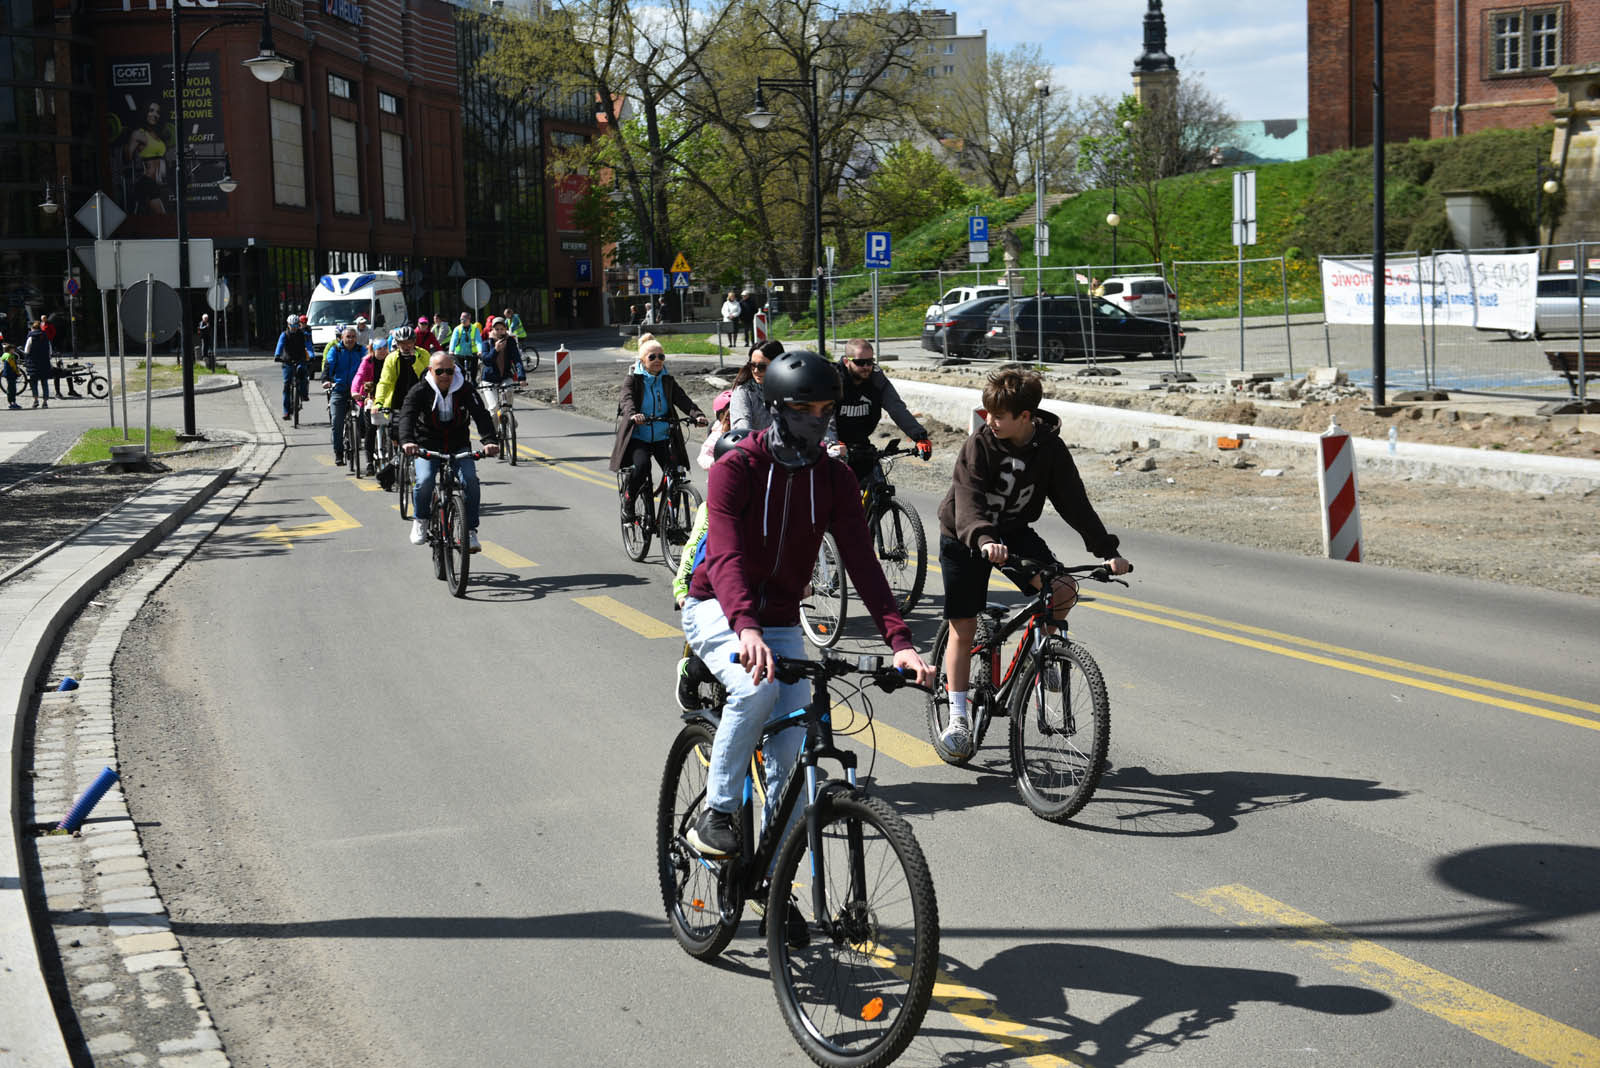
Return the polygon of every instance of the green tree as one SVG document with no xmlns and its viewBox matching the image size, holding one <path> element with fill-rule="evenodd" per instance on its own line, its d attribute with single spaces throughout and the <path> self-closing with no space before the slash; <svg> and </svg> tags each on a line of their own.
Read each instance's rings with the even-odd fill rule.
<svg viewBox="0 0 1600 1068">
<path fill-rule="evenodd" d="M 859 195 L 850 199 L 851 206 L 845 221 L 851 230 L 885 229 L 897 234 L 907 234 L 948 210 L 971 202 L 975 193 L 930 150 L 903 142 L 892 146 L 866 180 L 859 185 Z"/>
<path fill-rule="evenodd" d="M 1076 142 L 1083 131 L 1074 98 L 1066 90 L 1052 89 L 1044 99 L 1041 121 L 1038 81 L 1050 82 L 1051 69 L 1037 44 L 1020 44 L 1008 50 L 991 54 L 983 68 L 971 68 L 945 83 L 944 91 L 930 98 L 923 121 L 929 131 L 956 154 L 963 167 L 985 182 L 999 196 L 1011 196 L 1032 185 L 1039 152 L 1041 122 L 1045 132 L 1043 161 L 1047 178 L 1057 189 L 1074 185 Z"/>
</svg>

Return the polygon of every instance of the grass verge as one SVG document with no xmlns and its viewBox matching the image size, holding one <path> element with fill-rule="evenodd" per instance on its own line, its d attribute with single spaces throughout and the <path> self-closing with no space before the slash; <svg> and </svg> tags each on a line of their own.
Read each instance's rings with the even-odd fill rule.
<svg viewBox="0 0 1600 1068">
<path fill-rule="evenodd" d="M 182 366 L 177 363 L 166 364 L 158 361 L 151 365 L 151 390 L 162 390 L 182 387 Z M 127 384 L 129 392 L 143 392 L 145 361 L 140 360 L 129 370 Z M 225 363 L 218 363 L 215 370 L 209 370 L 197 363 L 194 369 L 196 379 L 212 375 L 232 374 Z"/>
<path fill-rule="evenodd" d="M 110 459 L 110 447 L 131 442 L 124 438 L 122 428 L 110 427 L 97 427 L 85 431 L 59 462 L 63 464 L 85 463 Z M 163 452 L 176 450 L 178 446 L 176 431 L 170 428 L 151 427 L 151 452 Z M 142 435 L 136 435 L 132 442 L 142 443 Z"/>
</svg>

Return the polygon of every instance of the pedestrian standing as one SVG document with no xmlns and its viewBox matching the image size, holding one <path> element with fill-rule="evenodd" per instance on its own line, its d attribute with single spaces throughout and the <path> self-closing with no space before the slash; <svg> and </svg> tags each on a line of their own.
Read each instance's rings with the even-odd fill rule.
<svg viewBox="0 0 1600 1068">
<path fill-rule="evenodd" d="M 46 323 L 42 319 L 34 321 L 23 345 L 24 364 L 29 376 L 29 384 L 33 399 L 32 408 L 48 407 L 49 391 L 52 369 L 52 347 L 50 339 L 44 328 Z M 43 392 L 42 403 L 40 396 L 41 388 Z"/>
<path fill-rule="evenodd" d="M 19 354 L 14 343 L 4 339 L 0 344 L 0 380 L 5 390 L 8 409 L 17 411 L 21 407 L 16 401 L 19 380 L 21 371 Z"/>
<path fill-rule="evenodd" d="M 200 358 L 208 370 L 215 370 L 215 358 L 212 343 L 212 322 L 209 313 L 202 313 L 197 329 Z"/>
<path fill-rule="evenodd" d="M 719 333 L 724 330 L 730 334 L 730 345 L 737 343 L 738 330 L 742 307 L 735 293 L 729 290 L 724 302 L 721 307 L 720 312 L 723 323 L 728 325 L 719 328 Z"/>
<path fill-rule="evenodd" d="M 752 289 L 746 288 L 741 295 L 739 320 L 744 339 L 743 343 L 748 346 L 754 345 L 753 330 L 754 317 L 760 306 L 760 301 Z"/>
</svg>

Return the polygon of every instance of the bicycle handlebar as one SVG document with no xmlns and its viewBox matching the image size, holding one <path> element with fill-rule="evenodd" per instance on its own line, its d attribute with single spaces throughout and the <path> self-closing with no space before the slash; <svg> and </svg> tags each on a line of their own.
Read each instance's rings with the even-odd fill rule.
<svg viewBox="0 0 1600 1068">
<path fill-rule="evenodd" d="M 1127 586 L 1127 582 L 1118 577 L 1112 576 L 1106 563 L 1101 563 L 1082 565 L 1063 565 L 1058 562 L 1046 562 L 1024 557 L 1013 557 L 1010 562 L 1023 569 L 1036 572 L 1047 579 L 1059 576 L 1082 575 L 1094 581 L 1109 583 L 1117 583 Z M 1133 566 L 1130 562 L 1128 574 L 1132 572 Z"/>
<path fill-rule="evenodd" d="M 876 654 L 862 654 L 852 659 L 824 650 L 820 659 L 789 658 L 773 654 L 774 671 L 777 681 L 792 684 L 806 678 L 824 681 L 850 674 L 868 675 L 872 682 L 887 693 L 905 686 L 931 693 L 930 687 L 920 686 L 910 680 L 914 672 L 885 663 L 885 658 Z M 729 653 L 730 663 L 739 663 L 739 653 Z"/>
<path fill-rule="evenodd" d="M 474 460 L 486 458 L 487 452 L 483 450 L 474 451 L 468 450 L 452 454 L 446 454 L 423 448 L 419 446 L 415 454 L 424 458 L 441 461 L 446 460 L 456 461 L 469 458 Z"/>
</svg>

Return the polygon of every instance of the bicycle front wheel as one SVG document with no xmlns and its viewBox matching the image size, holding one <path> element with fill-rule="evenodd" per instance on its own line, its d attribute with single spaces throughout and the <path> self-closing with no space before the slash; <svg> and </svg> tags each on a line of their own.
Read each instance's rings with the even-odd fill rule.
<svg viewBox="0 0 1600 1068">
<path fill-rule="evenodd" d="M 910 613 L 919 601 L 925 584 L 927 568 L 927 543 L 919 515 L 913 508 L 896 498 L 890 498 L 873 519 L 871 532 L 876 553 L 902 615 Z"/>
<path fill-rule="evenodd" d="M 403 453 L 397 452 L 395 457 L 398 468 L 395 484 L 398 496 L 399 511 L 402 519 L 411 519 L 412 501 L 415 474 L 413 461 Z"/>
<path fill-rule="evenodd" d="M 800 608 L 802 628 L 808 639 L 819 648 L 832 648 L 839 640 L 848 605 L 848 585 L 837 546 L 831 534 L 824 534 L 812 575 L 810 595 L 802 601 Z"/>
<path fill-rule="evenodd" d="M 704 806 L 714 734 L 708 724 L 696 722 L 683 727 L 668 753 L 659 799 L 657 821 L 658 870 L 664 905 L 673 935 L 686 952 L 700 960 L 712 959 L 724 950 L 735 935 L 744 903 L 738 899 L 723 900 L 727 885 L 723 877 L 724 862 L 705 859 L 686 842 L 686 834 Z"/>
<path fill-rule="evenodd" d="M 97 374 L 90 377 L 87 383 L 87 390 L 90 396 L 95 399 L 105 399 L 110 391 L 110 384 L 108 379 L 103 376 Z"/>
<path fill-rule="evenodd" d="M 447 506 L 447 521 L 443 526 L 442 535 L 445 542 L 445 554 L 448 585 L 452 595 L 459 598 L 465 596 L 470 570 L 470 553 L 465 496 L 462 490 L 456 489 L 450 493 Z"/>
<path fill-rule="evenodd" d="M 507 455 L 512 466 L 517 466 L 519 462 L 517 443 L 517 423 L 514 413 L 508 411 L 505 416 L 505 429 L 501 443 L 502 451 Z"/>
<path fill-rule="evenodd" d="M 360 425 L 359 418 L 353 406 L 345 417 L 344 441 L 347 463 L 352 476 L 359 478 L 361 473 L 360 452 Z"/>
<path fill-rule="evenodd" d="M 648 554 L 654 521 L 650 513 L 650 501 L 648 493 L 642 493 L 630 499 L 626 492 L 627 473 L 632 469 L 624 468 L 619 474 L 619 490 L 620 522 L 623 546 L 628 557 L 636 562 L 643 561 Z"/>
<path fill-rule="evenodd" d="M 538 348 L 530 344 L 523 347 L 524 374 L 537 370 L 541 363 L 541 356 Z"/>
<path fill-rule="evenodd" d="M 1012 764 L 1019 792 L 1030 809 L 1043 819 L 1063 824 L 1079 811 L 1092 796 L 1105 769 L 1109 738 L 1109 699 L 1099 667 L 1084 647 L 1061 636 L 1048 639 L 1043 654 L 1027 667 L 1011 711 L 1010 747 Z"/>
<path fill-rule="evenodd" d="M 949 723 L 948 679 L 945 664 L 947 647 L 951 634 L 949 623 L 944 621 L 938 630 L 930 660 L 936 671 L 935 683 L 926 700 L 926 717 L 929 739 L 936 754 L 946 763 L 958 766 L 966 764 L 981 746 L 990 722 L 993 699 L 993 653 L 971 655 L 969 662 L 969 726 L 973 735 L 973 754 L 956 754 L 943 745 L 942 736 Z M 986 645 L 992 641 L 994 624 L 987 617 L 979 619 L 974 644 Z"/>
<path fill-rule="evenodd" d="M 696 512 L 703 499 L 698 489 L 686 482 L 666 492 L 658 512 L 658 534 L 662 559 L 670 571 L 677 571 L 693 525 Z"/>
<path fill-rule="evenodd" d="M 920 848 L 908 824 L 880 799 L 857 792 L 835 794 L 819 807 L 820 855 L 813 855 L 806 822 L 797 822 L 785 839 L 773 874 L 766 916 L 769 957 L 776 996 L 792 1034 L 815 1063 L 833 1068 L 873 1068 L 891 1063 L 913 1039 L 928 1007 L 937 965 L 940 927 L 933 883 Z M 824 915 L 817 915 L 817 878 Z"/>
</svg>

